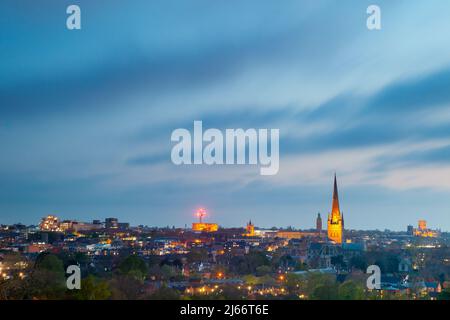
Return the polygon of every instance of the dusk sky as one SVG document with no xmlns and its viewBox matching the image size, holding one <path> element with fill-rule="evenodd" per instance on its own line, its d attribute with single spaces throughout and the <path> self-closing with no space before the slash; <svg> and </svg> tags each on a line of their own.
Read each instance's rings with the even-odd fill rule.
<svg viewBox="0 0 450 320">
<path fill-rule="evenodd" d="M 53 213 L 63 219 L 89 220 L 115 217 L 132 224 L 190 226 L 196 207 L 203 206 L 209 211 L 206 220 L 225 226 L 243 226 L 250 218 L 257 227 L 280 227 L 313 228 L 318 211 L 325 217 L 331 209 L 333 178 L 337 172 L 340 201 L 347 229 L 406 230 L 406 226 L 425 218 L 430 228 L 450 229 L 450 2 L 446 0 L 370 0 L 325 1 L 275 0 L 179 0 L 105 1 L 1 0 L 0 8 L 0 224 L 16 223 L 37 224 L 42 216 Z M 202 120 L 204 128 L 280 128 L 280 170 L 276 176 L 260 176 L 258 166 L 175 166 L 170 159 L 172 130 L 179 128 L 192 129 L 194 120 Z M 81 6 L 82 30 L 66 29 L 66 8 L 70 3 Z M 368 31 L 366 8 L 371 4 L 380 5 L 382 15 L 382 30 Z"/>
</svg>

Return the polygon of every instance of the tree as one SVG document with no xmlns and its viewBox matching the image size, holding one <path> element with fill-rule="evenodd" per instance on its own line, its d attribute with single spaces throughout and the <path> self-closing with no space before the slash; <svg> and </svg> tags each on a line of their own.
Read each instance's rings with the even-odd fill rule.
<svg viewBox="0 0 450 320">
<path fill-rule="evenodd" d="M 448 289 L 444 289 L 438 296 L 438 300 L 450 300 L 450 288 L 446 288 Z"/>
<path fill-rule="evenodd" d="M 148 268 L 144 260 L 143 260 L 139 257 L 135 255 L 131 255 L 126 258 L 122 262 L 119 267 L 119 271 L 124 275 L 126 275 L 142 281 L 146 278 L 148 272 Z"/>
<path fill-rule="evenodd" d="M 306 284 L 307 285 L 303 284 L 305 293 L 308 296 L 312 299 L 319 299 L 317 300 L 326 299 L 337 299 L 338 294 L 337 291 L 338 290 L 336 281 L 334 275 L 325 274 L 317 273 L 309 273 L 306 277 Z"/>
<path fill-rule="evenodd" d="M 163 286 L 160 288 L 148 297 L 149 300 L 176 300 L 180 299 L 180 294 L 177 290 L 170 288 L 166 286 Z"/>
<path fill-rule="evenodd" d="M 364 299 L 364 290 L 362 286 L 357 284 L 353 281 L 351 280 L 347 280 L 339 286 L 338 291 L 338 295 L 340 300 L 360 300 Z"/>
<path fill-rule="evenodd" d="M 59 258 L 52 254 L 44 253 L 38 256 L 35 263 L 35 270 L 44 270 L 64 275 L 64 268 L 63 263 Z"/>
<path fill-rule="evenodd" d="M 232 285 L 225 285 L 222 290 L 218 295 L 218 299 L 231 300 L 242 300 L 244 296 L 242 291 Z"/>
<path fill-rule="evenodd" d="M 376 251 L 378 252 L 372 252 L 368 253 L 368 263 L 369 265 L 374 264 L 379 266 L 383 274 L 384 273 L 394 273 L 398 271 L 398 265 L 400 261 L 398 256 L 396 254 L 388 252 L 382 252 Z"/>
<path fill-rule="evenodd" d="M 51 254 L 46 253 L 38 255 L 33 269 L 27 284 L 29 288 L 28 292 L 31 298 L 48 299 L 58 299 L 64 296 L 66 292 L 65 277 L 65 272 L 63 263 L 59 258 Z"/>
<path fill-rule="evenodd" d="M 240 274 L 256 274 L 256 268 L 260 266 L 269 266 L 270 264 L 269 260 L 263 252 L 251 252 L 243 257 L 239 256 L 235 256 L 231 258 L 230 265 L 230 271 Z"/>
<path fill-rule="evenodd" d="M 176 271 L 175 267 L 167 265 L 163 265 L 161 268 L 161 272 L 162 276 L 165 280 L 169 280 L 177 275 L 177 271 Z"/>
<path fill-rule="evenodd" d="M 304 271 L 308 270 L 308 265 L 305 263 L 300 261 L 296 261 L 298 262 L 295 265 L 294 270 L 297 271 Z"/>
<path fill-rule="evenodd" d="M 81 287 L 80 291 L 75 289 L 74 298 L 80 300 L 106 300 L 111 296 L 111 292 L 108 284 L 106 281 L 95 278 L 92 274 L 82 280 Z"/>
<path fill-rule="evenodd" d="M 208 257 L 208 253 L 206 249 L 202 248 L 194 248 L 196 249 L 192 249 L 187 255 L 187 261 L 190 263 L 206 261 Z"/>
<path fill-rule="evenodd" d="M 293 293 L 304 290 L 306 281 L 305 280 L 303 276 L 294 274 L 289 272 L 286 276 L 286 281 L 285 281 L 288 292 L 292 294 Z"/>
<path fill-rule="evenodd" d="M 289 267 L 295 267 L 296 263 L 296 262 L 292 257 L 291 255 L 284 255 L 279 259 L 278 263 L 278 267 L 288 268 Z"/>
<path fill-rule="evenodd" d="M 270 266 L 264 265 L 260 266 L 259 265 L 256 269 L 256 275 L 259 276 L 263 276 L 268 274 L 271 273 L 272 270 Z"/>
<path fill-rule="evenodd" d="M 116 300 L 136 300 L 141 298 L 141 294 L 143 290 L 143 282 L 131 276 L 118 274 L 120 275 L 115 275 L 108 283 L 111 291 L 111 299 Z"/>
<path fill-rule="evenodd" d="M 259 278 L 259 282 L 265 286 L 274 286 L 278 283 L 277 282 L 274 278 L 267 274 Z"/>
<path fill-rule="evenodd" d="M 322 284 L 314 288 L 311 298 L 315 300 L 337 300 L 338 298 L 338 289 L 336 284 L 335 283 L 331 283 L 327 284 Z"/>
<path fill-rule="evenodd" d="M 27 298 L 28 292 L 27 282 L 17 278 L 5 280 L 0 280 L 0 300 L 22 300 Z"/>
<path fill-rule="evenodd" d="M 242 278 L 246 284 L 247 285 L 253 286 L 258 284 L 260 283 L 259 278 L 251 274 L 250 274 L 242 277 Z"/>
<path fill-rule="evenodd" d="M 339 255 L 331 257 L 331 264 L 335 266 L 338 270 L 346 269 L 347 266 L 344 260 L 344 259 L 343 255 Z"/>
<path fill-rule="evenodd" d="M 352 257 L 349 262 L 349 266 L 350 268 L 354 268 L 362 270 L 364 273 L 366 270 L 368 265 L 366 259 L 361 255 L 356 255 Z"/>
</svg>

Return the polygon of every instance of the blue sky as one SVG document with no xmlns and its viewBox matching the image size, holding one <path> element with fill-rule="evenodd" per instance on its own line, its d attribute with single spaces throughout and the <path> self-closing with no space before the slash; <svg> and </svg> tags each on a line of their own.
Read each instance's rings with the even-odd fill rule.
<svg viewBox="0 0 450 320">
<path fill-rule="evenodd" d="M 192 222 L 196 206 L 205 206 L 210 212 L 208 219 L 226 226 L 242 226 L 250 218 L 260 227 L 287 226 L 312 228 L 317 211 L 324 216 L 330 211 L 333 174 L 337 171 L 341 202 L 347 228 L 401 230 L 423 218 L 433 227 L 450 231 L 450 44 L 448 40 L 450 3 L 446 0 L 416 1 L 325 1 L 196 0 L 132 1 L 5 1 L 0 4 L 0 223 L 37 223 L 45 214 L 55 214 L 63 218 L 85 220 L 114 216 L 134 224 L 183 226 Z M 280 170 L 277 176 L 260 176 L 258 168 L 250 166 L 174 166 L 170 161 L 170 133 L 177 128 L 192 128 L 193 120 L 202 120 L 204 127 L 229 128 L 280 128 Z M 374 2 L 382 8 L 382 31 L 369 31 L 366 27 L 366 7 Z M 78 3 L 82 12 L 82 31 L 66 30 L 66 6 Z"/>
</svg>

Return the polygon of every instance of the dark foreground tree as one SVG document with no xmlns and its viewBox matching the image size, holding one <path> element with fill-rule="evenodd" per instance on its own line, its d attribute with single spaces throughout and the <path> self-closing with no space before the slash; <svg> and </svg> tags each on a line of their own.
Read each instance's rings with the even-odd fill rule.
<svg viewBox="0 0 450 320">
<path fill-rule="evenodd" d="M 82 280 L 81 285 L 81 290 L 74 290 L 73 297 L 78 300 L 105 300 L 111 297 L 111 292 L 108 283 L 105 281 L 97 278 L 92 275 L 90 275 Z"/>
</svg>

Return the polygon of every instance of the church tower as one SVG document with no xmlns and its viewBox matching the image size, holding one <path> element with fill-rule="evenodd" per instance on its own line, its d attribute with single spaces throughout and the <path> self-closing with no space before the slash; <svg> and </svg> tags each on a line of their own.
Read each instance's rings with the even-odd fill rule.
<svg viewBox="0 0 450 320">
<path fill-rule="evenodd" d="M 336 175 L 335 173 L 334 182 L 334 186 L 332 204 L 332 209 L 331 214 L 328 215 L 328 236 L 329 240 L 333 241 L 341 245 L 343 241 L 343 237 L 344 221 L 343 216 L 340 211 L 339 205 L 338 192 Z"/>
<path fill-rule="evenodd" d="M 322 231 L 322 219 L 320 213 L 318 213 L 318 215 L 316 219 L 316 231 L 320 234 Z"/>
<path fill-rule="evenodd" d="M 253 224 L 250 219 L 250 221 L 247 223 L 246 230 L 246 234 L 244 235 L 252 237 L 255 236 L 255 228 Z"/>
</svg>

